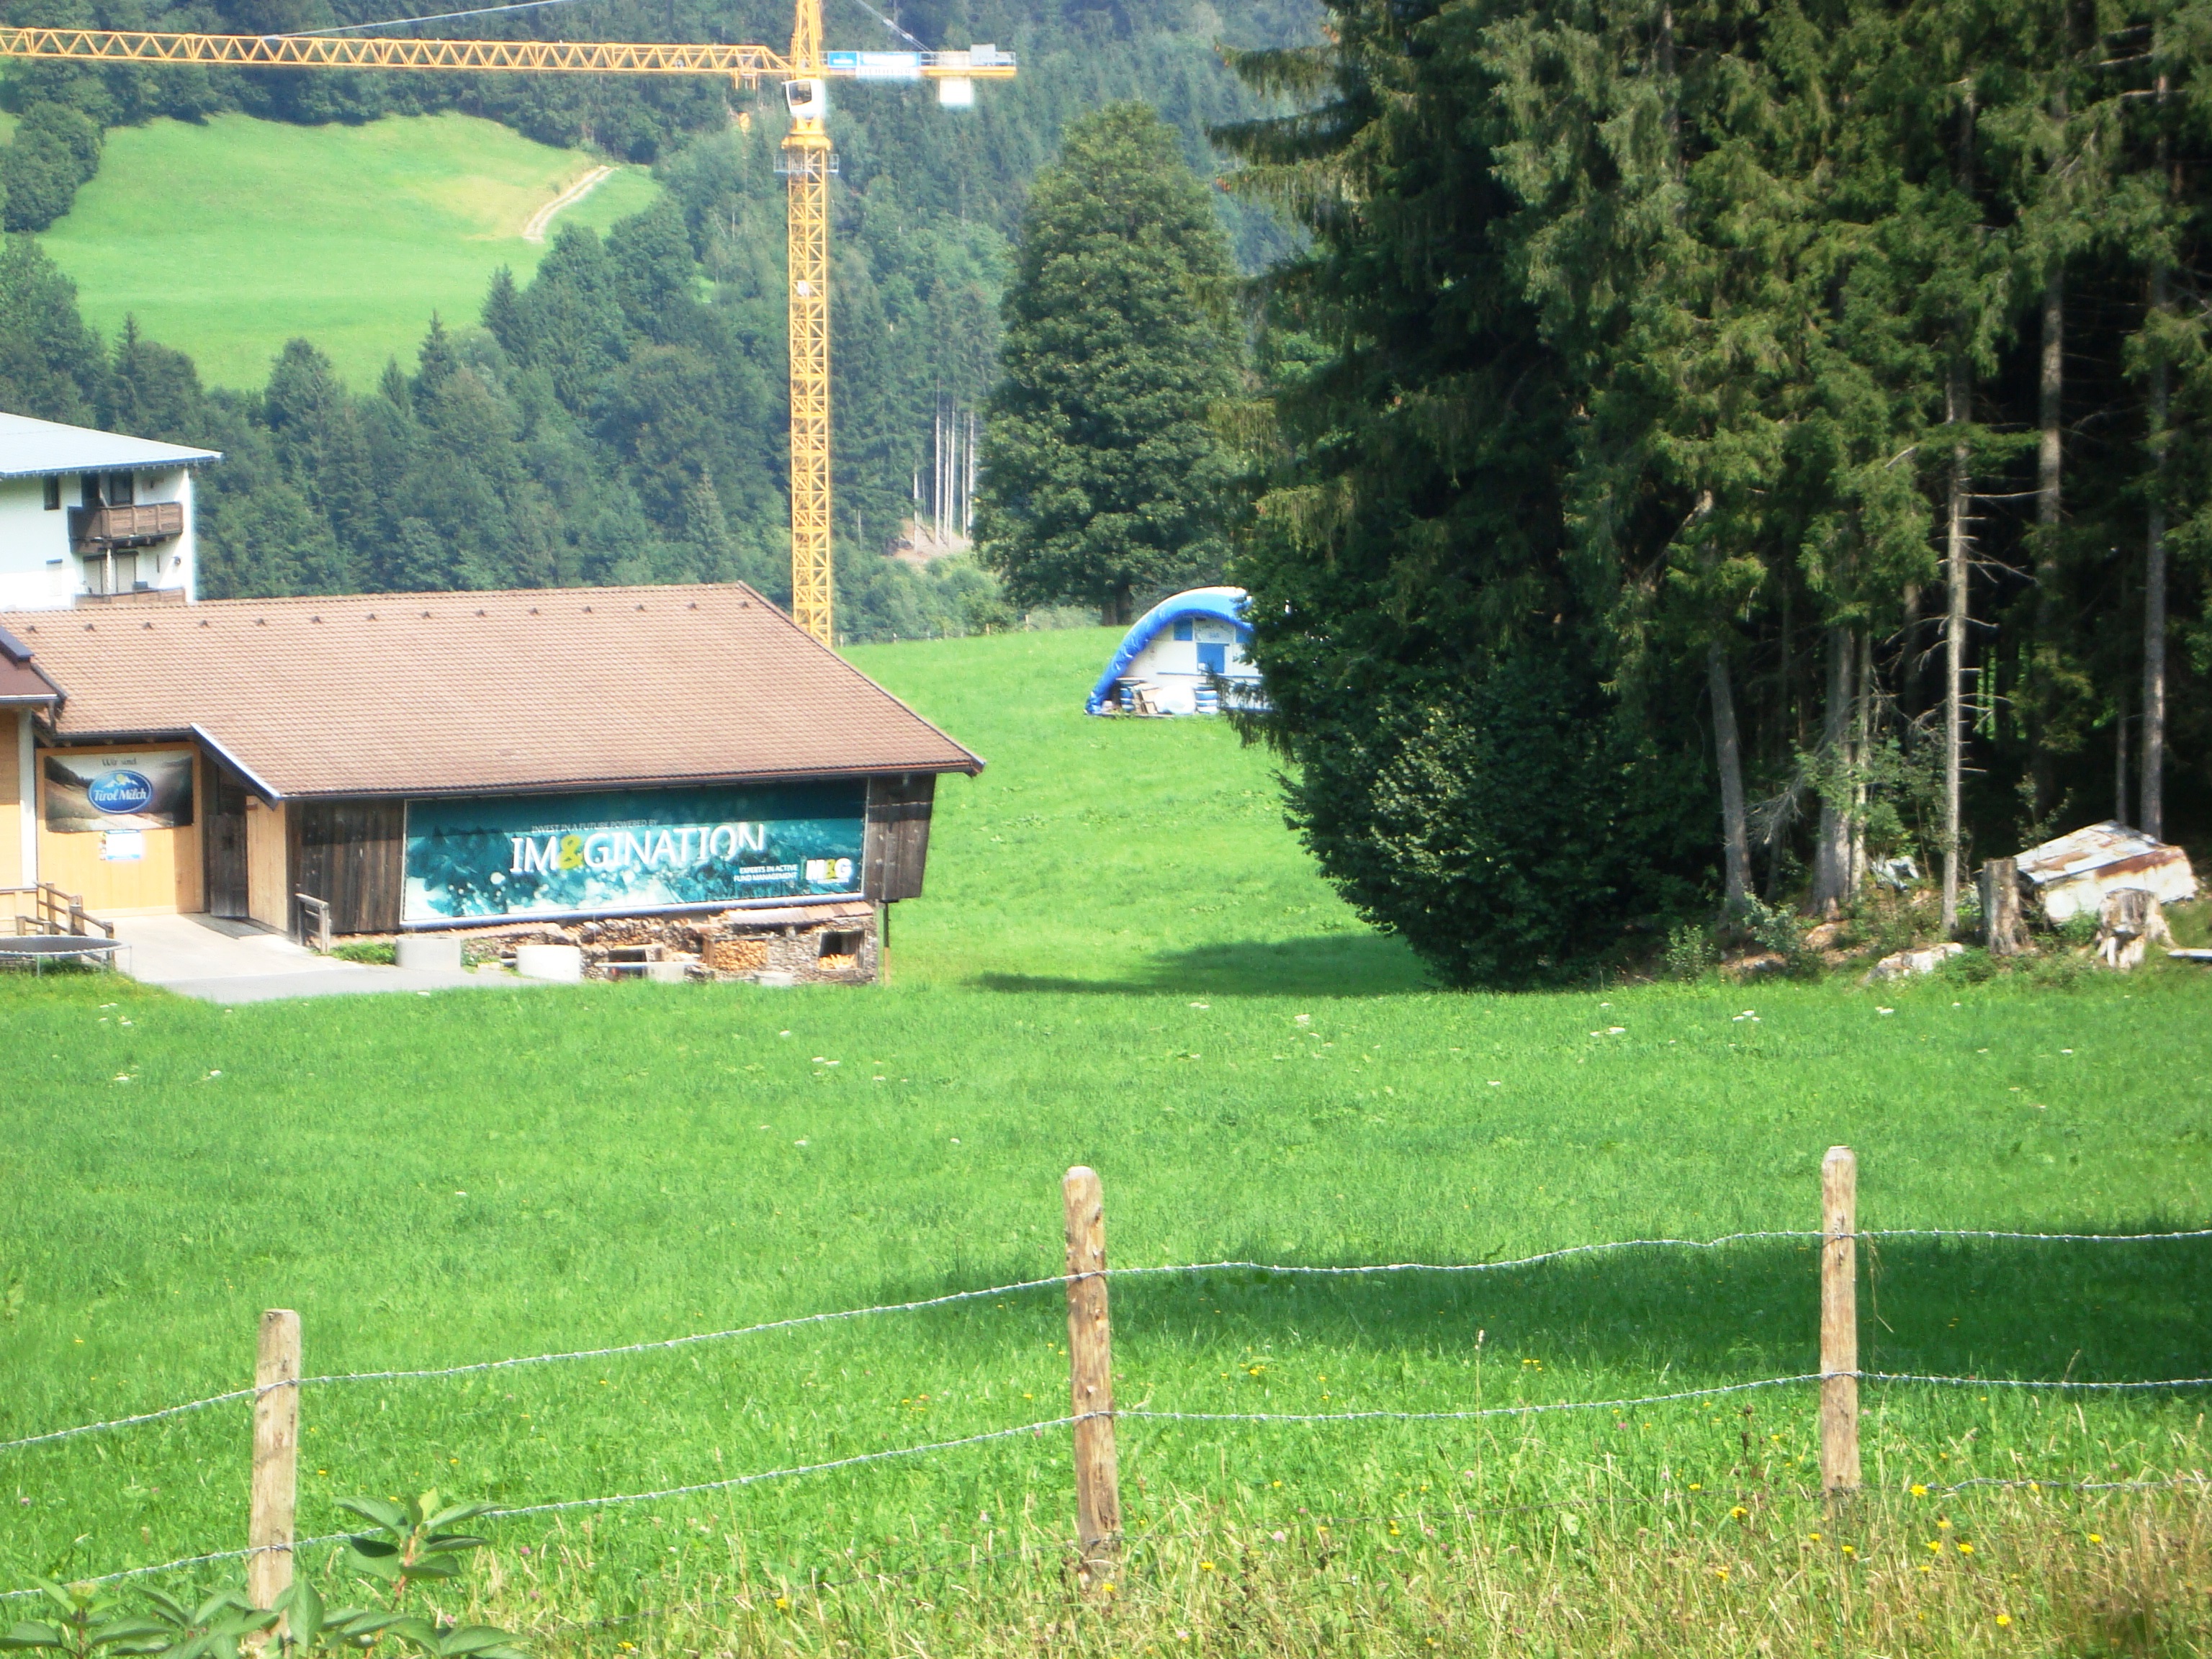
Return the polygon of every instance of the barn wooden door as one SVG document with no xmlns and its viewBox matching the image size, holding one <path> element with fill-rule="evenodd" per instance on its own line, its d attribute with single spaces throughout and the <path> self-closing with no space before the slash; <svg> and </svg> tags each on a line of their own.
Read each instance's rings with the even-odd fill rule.
<svg viewBox="0 0 2212 1659">
<path fill-rule="evenodd" d="M 207 911 L 222 918 L 245 919 L 250 917 L 246 817 L 246 791 L 242 782 L 227 767 L 210 757 L 205 769 L 209 778 L 208 806 L 203 838 Z"/>
<path fill-rule="evenodd" d="M 403 902 L 404 805 L 396 799 L 292 802 L 287 815 L 296 890 L 324 900 L 331 905 L 332 930 L 337 933 L 389 933 L 399 928 Z"/>
</svg>

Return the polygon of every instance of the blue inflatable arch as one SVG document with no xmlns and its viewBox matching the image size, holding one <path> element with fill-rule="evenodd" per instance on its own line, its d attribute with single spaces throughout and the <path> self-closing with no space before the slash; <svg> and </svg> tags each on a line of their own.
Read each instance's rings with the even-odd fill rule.
<svg viewBox="0 0 2212 1659">
<path fill-rule="evenodd" d="M 1249 599 L 1245 591 L 1235 586 L 1208 586 L 1172 595 L 1151 609 L 1133 624 L 1086 701 L 1086 713 L 1098 714 L 1113 701 L 1115 682 L 1126 674 L 1134 659 L 1158 635 L 1181 621 L 1201 617 L 1227 622 L 1236 629 L 1240 646 L 1249 646 L 1252 633 L 1243 614 Z"/>
</svg>

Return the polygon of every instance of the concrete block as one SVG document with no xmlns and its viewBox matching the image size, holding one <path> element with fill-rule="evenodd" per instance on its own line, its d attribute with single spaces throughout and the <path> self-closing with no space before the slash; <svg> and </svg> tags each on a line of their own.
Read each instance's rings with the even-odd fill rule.
<svg viewBox="0 0 2212 1659">
<path fill-rule="evenodd" d="M 563 983 L 580 982 L 583 975 L 583 954 L 580 947 L 571 945 L 536 944 L 517 945 L 515 951 L 515 971 L 523 977 Z"/>
<path fill-rule="evenodd" d="M 395 943 L 396 964 L 404 969 L 456 972 L 462 967 L 462 945 L 457 937 L 437 934 L 403 935 Z"/>
</svg>

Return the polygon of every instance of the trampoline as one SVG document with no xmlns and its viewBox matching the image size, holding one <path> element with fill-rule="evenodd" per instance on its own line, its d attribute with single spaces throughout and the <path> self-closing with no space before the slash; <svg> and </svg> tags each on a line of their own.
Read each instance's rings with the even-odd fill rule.
<svg viewBox="0 0 2212 1659">
<path fill-rule="evenodd" d="M 71 934 L 33 934 L 12 937 L 0 935 L 0 966 L 18 968 L 27 965 L 40 975 L 47 963 L 73 962 L 115 968 L 117 952 L 125 947 L 115 939 Z"/>
</svg>

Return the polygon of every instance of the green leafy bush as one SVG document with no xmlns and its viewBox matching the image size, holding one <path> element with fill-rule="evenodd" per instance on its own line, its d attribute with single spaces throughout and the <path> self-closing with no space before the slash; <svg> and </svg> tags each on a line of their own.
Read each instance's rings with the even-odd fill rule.
<svg viewBox="0 0 2212 1659">
<path fill-rule="evenodd" d="M 1719 959 L 1719 950 L 1710 927 L 1697 922 L 1684 922 L 1671 929 L 1663 960 L 1667 977 L 1683 981 L 1696 981 L 1717 966 Z"/>
<path fill-rule="evenodd" d="M 1417 699 L 1375 698 L 1291 740 L 1302 772 L 1289 791 L 1293 819 L 1344 896 L 1370 921 L 1400 933 L 1452 984 L 1524 985 L 1577 981 L 1630 957 L 1647 957 L 1669 926 L 1704 903 L 1708 832 L 1693 768 L 1655 752 L 1619 720 L 1595 672 L 1565 650 L 1532 645 L 1507 659 L 1485 678 Z"/>
<path fill-rule="evenodd" d="M 191 1602 L 151 1587 L 140 1589 L 137 1613 L 121 1612 L 118 1597 L 103 1584 L 40 1582 L 51 1610 L 46 1619 L 21 1620 L 0 1633 L 0 1650 L 46 1651 L 82 1659 L 240 1659 L 242 1650 L 273 1632 L 281 1659 L 303 1659 L 303 1656 L 371 1655 L 387 1640 L 426 1659 L 528 1659 L 510 1632 L 488 1626 L 457 1624 L 406 1610 L 405 1599 L 411 1587 L 458 1577 L 462 1557 L 487 1541 L 459 1528 L 492 1509 L 486 1504 L 440 1505 L 435 1491 L 402 1503 L 362 1498 L 339 1500 L 340 1506 L 370 1522 L 370 1530 L 349 1538 L 343 1559 L 348 1568 L 382 1588 L 384 1607 L 328 1606 L 312 1578 L 301 1577 L 276 1596 L 270 1607 L 257 1607 L 242 1588 L 228 1587 Z"/>
</svg>

